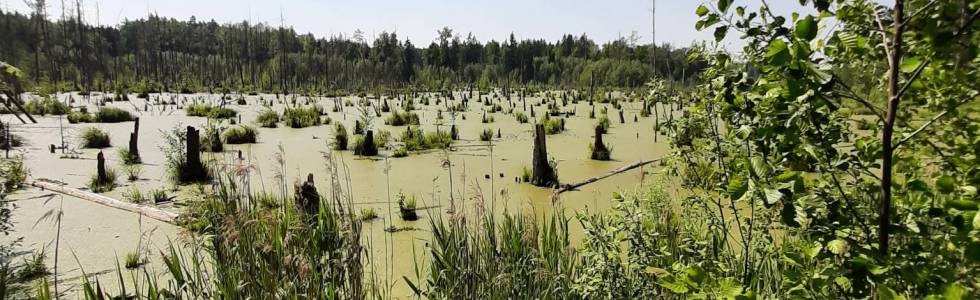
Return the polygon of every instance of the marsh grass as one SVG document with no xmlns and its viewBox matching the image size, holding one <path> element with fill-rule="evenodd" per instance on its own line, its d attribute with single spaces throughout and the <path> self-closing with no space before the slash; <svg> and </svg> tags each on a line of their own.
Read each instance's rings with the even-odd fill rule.
<svg viewBox="0 0 980 300">
<path fill-rule="evenodd" d="M 529 118 L 528 117 L 525 113 L 521 112 L 517 112 L 516 114 L 515 112 L 515 118 L 518 123 L 524 124 L 529 122 Z"/>
<path fill-rule="evenodd" d="M 137 156 L 130 153 L 128 148 L 121 148 L 117 150 L 117 154 L 121 162 L 125 165 L 135 165 L 141 163 L 141 159 Z"/>
<path fill-rule="evenodd" d="M 70 107 L 66 104 L 53 97 L 46 97 L 42 99 L 33 99 L 23 104 L 24 108 L 28 113 L 36 115 L 65 115 L 70 111 Z"/>
<path fill-rule="evenodd" d="M 113 168 L 106 167 L 105 174 L 106 172 L 106 177 L 104 180 L 100 180 L 97 174 L 93 174 L 90 178 L 87 185 L 90 191 L 94 193 L 102 193 L 106 192 L 111 191 L 115 188 L 116 184 L 117 176 L 116 172 Z"/>
<path fill-rule="evenodd" d="M 101 129 L 94 127 L 87 127 L 79 134 L 80 144 L 81 148 L 90 148 L 99 149 L 111 147 L 111 142 L 108 133 Z"/>
<path fill-rule="evenodd" d="M 271 110 L 266 110 L 259 114 L 256 118 L 256 123 L 260 126 L 264 128 L 276 128 L 278 123 L 280 120 L 279 114 L 270 109 Z"/>
<path fill-rule="evenodd" d="M 521 181 L 527 183 L 531 182 L 532 172 L 531 168 L 526 165 L 523 165 L 521 171 Z"/>
<path fill-rule="evenodd" d="M 609 118 L 605 115 L 603 115 L 597 120 L 596 125 L 597 126 L 602 130 L 599 131 L 603 134 L 605 134 L 609 133 L 609 130 L 611 126 L 611 122 Z"/>
<path fill-rule="evenodd" d="M 126 269 L 135 269 L 140 267 L 146 263 L 146 262 L 142 255 L 138 252 L 130 252 L 125 255 L 124 260 L 124 265 Z"/>
<path fill-rule="evenodd" d="M 491 141 L 493 138 L 494 134 L 493 130 L 489 128 L 485 128 L 480 134 L 479 137 L 480 141 Z"/>
<path fill-rule="evenodd" d="M 257 138 L 258 132 L 252 127 L 244 125 L 236 125 L 225 130 L 222 134 L 222 138 L 225 144 L 249 144 L 257 142 Z"/>
<path fill-rule="evenodd" d="M 417 200 L 415 195 L 408 196 L 400 192 L 397 196 L 400 215 L 403 220 L 409 221 L 413 221 L 418 220 L 418 216 L 416 210 L 417 204 Z"/>
<path fill-rule="evenodd" d="M 133 186 L 126 190 L 122 195 L 125 199 L 132 203 L 141 204 L 145 203 L 149 200 L 145 194 L 137 187 Z"/>
<path fill-rule="evenodd" d="M 551 118 L 545 115 L 540 121 L 544 128 L 545 134 L 550 135 L 559 134 L 565 131 L 565 120 L 562 118 Z"/>
<path fill-rule="evenodd" d="M 393 111 L 385 120 L 385 124 L 391 126 L 400 126 L 415 125 L 419 125 L 420 123 L 418 115 L 412 112 L 408 111 Z"/>
<path fill-rule="evenodd" d="M 122 168 L 127 177 L 127 180 L 131 182 L 139 179 L 142 173 L 142 166 L 138 164 L 124 164 Z"/>
<path fill-rule="evenodd" d="M 94 121 L 100 123 L 112 123 L 127 122 L 135 120 L 135 117 L 128 111 L 123 109 L 112 107 L 103 107 L 94 115 Z"/>
<path fill-rule="evenodd" d="M 283 122 L 288 126 L 292 128 L 302 128 L 320 125 L 324 122 L 319 118 L 324 113 L 322 107 L 318 105 L 313 105 L 311 106 L 286 108 L 282 116 Z"/>
<path fill-rule="evenodd" d="M 403 144 L 406 151 L 420 151 L 434 149 L 447 149 L 451 144 L 452 140 L 451 135 L 447 132 L 440 131 L 424 133 L 421 129 L 413 127 L 408 127 L 402 134 L 400 140 Z"/>
<path fill-rule="evenodd" d="M 186 106 L 185 109 L 186 115 L 192 117 L 202 117 L 218 119 L 228 119 L 236 117 L 238 113 L 233 109 L 198 103 L 194 103 Z"/>
</svg>

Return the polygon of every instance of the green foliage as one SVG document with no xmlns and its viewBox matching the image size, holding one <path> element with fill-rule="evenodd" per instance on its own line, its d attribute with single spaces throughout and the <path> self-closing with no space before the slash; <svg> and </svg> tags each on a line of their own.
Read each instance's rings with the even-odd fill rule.
<svg viewBox="0 0 980 300">
<path fill-rule="evenodd" d="M 404 148 L 408 151 L 418 151 L 434 149 L 445 149 L 449 147 L 452 141 L 450 134 L 447 132 L 440 131 L 425 133 L 419 128 L 408 127 L 402 134 L 400 140 L 404 144 Z"/>
<path fill-rule="evenodd" d="M 276 128 L 280 119 L 278 113 L 272 110 L 265 110 L 256 117 L 256 123 L 260 126 L 264 128 Z"/>
<path fill-rule="evenodd" d="M 407 196 L 399 191 L 399 194 L 396 196 L 401 218 L 407 221 L 414 221 L 418 219 L 418 216 L 416 212 L 416 205 L 417 200 L 415 195 Z"/>
<path fill-rule="evenodd" d="M 551 118 L 546 115 L 538 122 L 543 125 L 545 133 L 548 135 L 558 134 L 562 133 L 565 129 L 565 120 L 562 118 Z"/>
<path fill-rule="evenodd" d="M 108 133 L 101 129 L 94 127 L 87 127 L 79 134 L 80 146 L 83 148 L 92 148 L 99 149 L 111 147 L 111 142 Z"/>
<path fill-rule="evenodd" d="M 415 113 L 407 111 L 396 111 L 391 113 L 385 120 L 385 125 L 396 126 L 420 125 L 419 117 Z"/>
<path fill-rule="evenodd" d="M 323 122 L 320 118 L 323 113 L 323 109 L 318 105 L 311 106 L 286 108 L 283 114 L 282 119 L 286 125 L 292 128 L 302 128 L 319 125 Z"/>
<path fill-rule="evenodd" d="M 590 143 L 589 147 L 590 155 L 590 159 L 595 160 L 606 161 L 611 160 L 611 156 L 612 148 L 608 145 L 603 145 L 602 147 L 598 147 L 594 143 Z"/>
<path fill-rule="evenodd" d="M 196 117 L 202 117 L 220 119 L 229 119 L 237 116 L 237 111 L 229 108 L 197 103 L 186 105 L 185 110 L 187 116 Z"/>
<path fill-rule="evenodd" d="M 224 143 L 229 144 L 249 144 L 257 142 L 257 137 L 258 133 L 255 129 L 249 126 L 243 125 L 237 125 L 224 130 L 222 134 L 222 139 Z"/>
<path fill-rule="evenodd" d="M 130 252 L 125 255 L 124 260 L 124 265 L 126 269 L 134 269 L 139 267 L 146 263 L 145 260 L 139 252 Z"/>
<path fill-rule="evenodd" d="M 137 187 L 133 186 L 123 193 L 122 196 L 127 200 L 132 203 L 141 204 L 148 202 L 149 198 Z"/>
<path fill-rule="evenodd" d="M 135 165 L 141 163 L 141 158 L 137 156 L 130 153 L 128 148 L 120 148 L 117 152 L 120 161 L 125 165 Z"/>
<path fill-rule="evenodd" d="M 600 132 L 601 134 L 605 134 L 609 133 L 609 128 L 611 127 L 611 123 L 609 118 L 605 115 L 604 115 L 600 117 L 599 118 L 596 123 L 596 126 L 598 126 L 601 128 Z"/>
<path fill-rule="evenodd" d="M 360 210 L 359 215 L 359 220 L 362 221 L 370 221 L 379 218 L 377 211 L 373 208 L 364 208 Z"/>
<path fill-rule="evenodd" d="M 521 112 L 517 112 L 516 114 L 515 112 L 515 119 L 516 119 L 518 123 L 524 124 L 529 122 L 529 118 L 528 117 L 525 113 Z"/>
<path fill-rule="evenodd" d="M 28 170 L 24 164 L 23 157 L 21 156 L 16 156 L 10 159 L 0 159 L 0 185 L 0 192 L 12 191 L 19 188 L 25 184 L 28 174 Z M 0 193 L 1 195 L 5 193 Z"/>
<path fill-rule="evenodd" d="M 334 135 L 333 150 L 348 150 L 348 134 L 346 128 L 338 121 L 334 129 Z"/>
<path fill-rule="evenodd" d="M 521 171 L 521 177 L 520 177 L 522 182 L 529 183 L 531 180 L 532 175 L 532 171 L 530 167 L 523 165 Z"/>
<path fill-rule="evenodd" d="M 142 173 L 142 166 L 138 164 L 123 164 L 123 170 L 127 177 L 127 181 L 135 181 L 139 179 Z"/>
<path fill-rule="evenodd" d="M 67 117 L 68 121 L 72 124 L 81 123 L 92 123 L 96 122 L 95 117 L 86 111 L 70 111 Z"/>
<path fill-rule="evenodd" d="M 480 133 L 479 138 L 482 141 L 491 141 L 493 137 L 494 133 L 492 129 L 488 128 L 486 128 Z"/>
<path fill-rule="evenodd" d="M 135 120 L 135 117 L 128 111 L 123 109 L 112 107 L 101 107 L 94 117 L 94 122 L 103 123 L 110 123 L 129 122 Z"/>
<path fill-rule="evenodd" d="M 24 103 L 24 109 L 29 113 L 35 115 L 65 115 L 70 111 L 70 107 L 66 104 L 53 97 L 45 97 L 41 99 L 33 99 Z"/>
<path fill-rule="evenodd" d="M 93 174 L 90 178 L 87 187 L 94 193 L 102 193 L 106 192 L 111 191 L 115 188 L 117 176 L 115 170 L 106 166 L 105 174 L 106 172 L 106 178 L 101 181 L 97 174 Z"/>
</svg>

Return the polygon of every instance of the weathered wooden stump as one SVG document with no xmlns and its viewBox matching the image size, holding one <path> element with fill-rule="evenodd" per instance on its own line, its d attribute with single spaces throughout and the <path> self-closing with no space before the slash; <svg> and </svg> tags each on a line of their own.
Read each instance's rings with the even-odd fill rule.
<svg viewBox="0 0 980 300">
<path fill-rule="evenodd" d="M 362 148 L 360 152 L 362 156 L 378 156 L 378 150 L 374 140 L 373 133 L 372 129 L 365 132 L 364 142 L 362 144 Z"/>
<path fill-rule="evenodd" d="M 554 170 L 551 166 L 548 159 L 546 139 L 546 135 L 542 124 L 535 124 L 534 144 L 532 154 L 532 178 L 531 183 L 537 186 L 550 187 L 557 185 L 558 181 Z"/>
<path fill-rule="evenodd" d="M 319 213 L 320 197 L 318 192 L 315 186 L 313 174 L 308 174 L 306 181 L 295 186 L 295 199 L 297 207 L 301 208 L 307 216 L 314 216 Z"/>
<path fill-rule="evenodd" d="M 602 139 L 602 133 L 603 131 L 601 126 L 596 126 L 594 133 L 594 141 L 592 145 L 591 154 L 591 159 L 596 160 L 610 160 L 609 151 Z"/>
<path fill-rule="evenodd" d="M 207 180 L 207 173 L 201 161 L 200 154 L 200 132 L 192 126 L 188 126 L 187 129 L 186 154 L 186 162 L 185 169 L 183 172 L 183 182 L 198 182 Z"/>
<path fill-rule="evenodd" d="M 109 181 L 105 165 L 105 159 L 104 155 L 101 150 L 97 155 L 97 179 L 96 179 L 99 184 L 105 183 Z"/>
<path fill-rule="evenodd" d="M 139 124 L 140 118 L 135 118 L 134 129 L 132 133 L 130 134 L 128 146 L 129 158 L 131 162 L 137 162 L 137 163 L 141 161 L 139 152 L 138 147 L 138 140 Z"/>
<path fill-rule="evenodd" d="M 451 134 L 451 139 L 454 140 L 458 140 L 459 138 L 459 133 L 457 128 L 455 124 L 454 124 L 452 125 L 451 126 L 450 132 Z"/>
</svg>

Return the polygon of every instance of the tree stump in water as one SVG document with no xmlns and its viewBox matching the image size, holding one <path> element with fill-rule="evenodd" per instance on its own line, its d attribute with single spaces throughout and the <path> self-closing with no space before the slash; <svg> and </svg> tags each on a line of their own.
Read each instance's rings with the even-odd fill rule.
<svg viewBox="0 0 980 300">
<path fill-rule="evenodd" d="M 601 126 L 595 126 L 595 134 L 594 141 L 592 145 L 591 154 L 591 159 L 596 160 L 610 160 L 610 154 L 608 148 L 604 144 L 602 137 L 602 130 Z"/>
<path fill-rule="evenodd" d="M 295 186 L 295 199 L 297 207 L 301 208 L 306 215 L 310 216 L 314 216 L 319 213 L 320 197 L 315 186 L 313 174 L 308 174 L 306 181 Z"/>
<path fill-rule="evenodd" d="M 109 181 L 108 178 L 105 165 L 105 159 L 104 155 L 101 150 L 97 155 L 97 177 L 96 179 L 99 184 L 105 183 Z"/>
<path fill-rule="evenodd" d="M 556 175 L 548 160 L 545 131 L 542 124 L 535 124 L 535 130 L 532 163 L 532 176 L 531 183 L 537 186 L 548 187 L 554 186 L 558 183 Z"/>
<path fill-rule="evenodd" d="M 192 126 L 188 126 L 187 129 L 186 152 L 186 159 L 187 159 L 183 176 L 183 182 L 199 182 L 207 179 L 207 173 L 200 159 L 200 140 L 199 131 Z"/>
<path fill-rule="evenodd" d="M 366 156 L 378 156 L 378 150 L 374 140 L 373 134 L 373 130 L 366 130 L 364 140 L 362 144 L 362 148 L 359 155 Z"/>
<path fill-rule="evenodd" d="M 459 139 L 459 135 L 458 130 L 455 124 L 454 123 L 451 127 L 450 132 L 452 141 L 453 140 L 457 140 Z"/>
<path fill-rule="evenodd" d="M 624 124 L 625 122 L 624 114 L 622 109 L 620 109 L 618 115 L 619 113 L 619 117 L 621 124 Z"/>
<path fill-rule="evenodd" d="M 131 162 L 135 162 L 137 163 L 141 161 L 138 148 L 139 118 L 135 118 L 134 131 L 130 134 L 128 146 L 129 158 Z"/>
</svg>

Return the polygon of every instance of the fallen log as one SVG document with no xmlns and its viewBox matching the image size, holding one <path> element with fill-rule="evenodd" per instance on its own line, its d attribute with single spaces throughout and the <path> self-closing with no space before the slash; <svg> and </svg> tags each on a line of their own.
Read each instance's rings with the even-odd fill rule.
<svg viewBox="0 0 980 300">
<path fill-rule="evenodd" d="M 35 180 L 31 185 L 37 187 L 82 199 L 106 206 L 139 214 L 170 224 L 174 224 L 178 214 L 150 206 L 121 201 L 116 199 L 93 193 L 70 187 L 62 184 L 47 181 L 43 180 Z"/>
<path fill-rule="evenodd" d="M 561 188 L 557 189 L 553 195 L 553 198 L 557 198 L 560 194 L 569 191 L 574 190 L 582 186 L 593 183 L 598 181 L 624 172 L 649 164 L 662 160 L 658 158 L 659 159 L 645 160 L 637 162 L 612 170 L 605 174 L 595 177 L 590 178 L 576 183 L 564 185 Z"/>
</svg>

